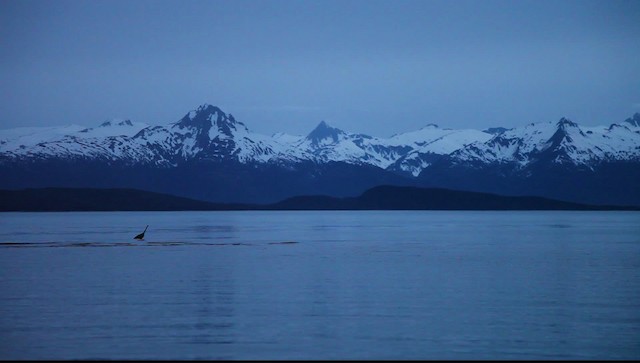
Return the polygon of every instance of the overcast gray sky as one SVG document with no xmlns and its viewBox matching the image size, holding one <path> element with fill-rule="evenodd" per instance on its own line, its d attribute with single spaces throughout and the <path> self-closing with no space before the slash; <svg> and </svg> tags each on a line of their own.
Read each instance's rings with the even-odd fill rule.
<svg viewBox="0 0 640 363">
<path fill-rule="evenodd" d="M 280 131 L 306 135 L 321 119 L 345 130 L 383 137 L 436 123 L 443 127 L 480 129 L 492 126 L 520 126 L 530 122 L 555 121 L 564 116 L 584 125 L 606 124 L 622 120 L 640 110 L 640 1 L 539 0 L 353 1 L 346 0 L 250 1 L 147 1 L 137 0 L 115 1 L 56 1 L 0 0 L 0 128 L 76 124 L 91 126 L 110 118 L 126 118 L 151 124 L 172 123 L 202 103 L 215 104 L 245 123 L 253 131 L 268 134 Z"/>
</svg>

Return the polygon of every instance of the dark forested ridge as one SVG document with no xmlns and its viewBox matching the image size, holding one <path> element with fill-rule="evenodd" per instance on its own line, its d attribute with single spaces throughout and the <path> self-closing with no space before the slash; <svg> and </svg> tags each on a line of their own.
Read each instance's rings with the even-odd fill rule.
<svg viewBox="0 0 640 363">
<path fill-rule="evenodd" d="M 105 189 L 83 188 L 40 188 L 38 189 L 8 190 L 0 190 L 0 211 L 169 211 L 192 210 L 232 210 L 241 208 L 241 205 L 211 203 L 197 200 L 158 193 L 132 189 Z"/>
<path fill-rule="evenodd" d="M 314 210 L 318 209 L 333 210 L 457 210 L 640 210 L 640 207 L 589 205 L 531 196 L 507 196 L 487 193 L 463 191 L 435 188 L 404 187 L 388 186 L 379 186 L 370 189 L 358 197 L 352 198 L 335 198 L 324 196 L 305 196 L 290 198 L 273 205 L 274 209 L 299 210 Z"/>
<path fill-rule="evenodd" d="M 302 196 L 289 198 L 275 204 L 247 204 L 213 203 L 158 193 L 132 189 L 51 188 L 12 190 L 0 190 L 0 211 L 173 211 L 196 210 L 640 210 L 640 207 L 588 205 L 530 196 L 505 196 L 495 194 L 432 188 L 377 186 L 356 197 L 340 198 L 325 196 Z"/>
</svg>

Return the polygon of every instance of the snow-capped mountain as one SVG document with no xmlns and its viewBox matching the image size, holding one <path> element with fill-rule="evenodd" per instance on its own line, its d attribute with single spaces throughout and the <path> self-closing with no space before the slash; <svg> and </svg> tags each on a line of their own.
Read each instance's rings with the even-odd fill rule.
<svg viewBox="0 0 640 363">
<path fill-rule="evenodd" d="M 231 114 L 228 115 L 218 108 L 205 104 L 187 114 L 177 122 L 163 126 L 151 126 L 126 120 L 118 122 L 108 121 L 95 128 L 85 128 L 77 125 L 57 128 L 26 128 L 0 131 L 0 155 L 6 159 L 71 159 L 76 158 L 121 161 L 131 164 L 150 164 L 160 166 L 174 166 L 183 161 L 194 159 L 218 160 L 233 159 L 243 162 L 266 162 L 277 156 L 277 150 L 283 148 L 278 141 L 262 135 L 251 133 L 243 123 L 235 120 Z"/>
<path fill-rule="evenodd" d="M 482 131 L 470 129 L 454 130 L 430 124 L 419 130 L 382 138 L 343 131 L 323 121 L 305 137 L 280 133 L 269 136 L 251 132 L 244 123 L 214 106 L 205 104 L 188 113 L 178 121 L 159 126 L 152 126 L 127 120 L 110 120 L 91 128 L 75 125 L 61 127 L 21 128 L 0 131 L 0 170 L 17 170 L 17 175 L 5 176 L 12 188 L 22 183 L 20 178 L 27 165 L 84 162 L 98 169 L 114 165 L 168 170 L 204 164 L 203 174 L 209 172 L 214 165 L 232 165 L 244 175 L 254 175 L 247 170 L 304 170 L 307 183 L 320 169 L 328 173 L 337 165 L 352 165 L 351 169 L 339 166 L 340 173 L 367 170 L 382 178 L 385 172 L 402 176 L 411 183 L 427 180 L 429 184 L 443 184 L 442 180 L 454 180 L 469 170 L 498 170 L 500 175 L 529 176 L 542 166 L 557 166 L 563 168 L 580 168 L 597 173 L 602 164 L 631 163 L 636 167 L 640 164 L 640 114 L 608 126 L 584 127 L 564 118 L 556 122 L 533 123 L 510 129 L 496 127 Z M 223 171 L 217 167 L 216 176 Z"/>
<path fill-rule="evenodd" d="M 316 163 L 339 162 L 362 165 L 371 165 L 384 169 L 390 168 L 416 176 L 427 164 L 413 165 L 412 161 L 417 154 L 446 155 L 470 142 L 489 139 L 491 135 L 482 131 L 441 129 L 434 125 L 430 125 L 418 131 L 394 136 L 386 140 L 361 134 L 349 133 L 331 126 L 323 121 L 306 136 L 295 136 L 283 134 L 269 136 L 251 132 L 243 123 L 214 106 L 205 104 L 190 112 L 177 122 L 163 126 L 150 126 L 125 120 L 117 122 L 106 122 L 95 128 L 85 128 L 81 126 L 71 126 L 56 128 L 36 128 L 7 130 L 0 133 L 0 154 L 5 158 L 23 159 L 28 158 L 43 159 L 88 158 L 165 166 L 173 166 L 189 160 L 199 160 L 236 161 L 242 163 L 261 163 L 292 164 L 308 161 Z"/>
<path fill-rule="evenodd" d="M 6 151 L 23 146 L 28 147 L 43 143 L 62 140 L 66 137 L 87 138 L 97 138 L 121 136 L 132 136 L 149 125 L 142 123 L 134 123 L 129 120 L 114 119 L 106 121 L 94 128 L 87 128 L 82 126 L 74 125 L 58 127 L 26 127 L 4 130 L 0 130 L 0 150 Z"/>
<path fill-rule="evenodd" d="M 563 117 L 557 122 L 537 123 L 498 132 L 488 140 L 470 143 L 437 160 L 419 175 L 422 184 L 445 186 L 450 188 L 518 195 L 538 195 L 554 198 L 600 204 L 640 205 L 640 129 L 637 125 L 640 114 L 635 114 L 633 118 L 606 126 L 582 126 Z"/>
<path fill-rule="evenodd" d="M 40 127 L 20 128 L 5 130 L 0 130 L 0 156 L 15 159 L 42 158 L 79 157 L 104 157 L 107 153 L 104 149 L 110 150 L 113 155 L 113 145 L 118 144 L 118 140 L 127 139 L 149 126 L 143 123 L 135 123 L 128 120 L 108 120 L 94 128 L 87 128 L 82 126 L 74 125 L 59 127 Z"/>
<path fill-rule="evenodd" d="M 126 120 L 106 121 L 94 129 L 75 125 L 65 127 L 23 128 L 0 131 L 0 154 L 4 158 L 91 158 L 170 166 L 189 160 L 232 160 L 242 163 L 293 163 L 308 161 L 316 163 L 339 162 L 370 165 L 409 175 L 416 176 L 441 156 L 447 155 L 456 163 L 478 164 L 515 163 L 520 167 L 542 160 L 588 166 L 607 160 L 637 160 L 640 156 L 640 113 L 620 123 L 597 127 L 584 127 L 564 118 L 556 123 L 533 123 L 513 129 L 494 128 L 486 131 L 449 129 L 430 124 L 419 130 L 396 135 L 386 139 L 346 132 L 322 122 L 305 137 L 282 134 L 270 136 L 250 132 L 244 123 L 214 106 L 205 104 L 190 112 L 177 122 L 162 126 L 151 126 Z"/>
<path fill-rule="evenodd" d="M 491 134 L 481 131 L 470 129 L 461 130 L 443 129 L 434 124 L 430 124 L 425 127 L 417 131 L 393 136 L 389 141 L 394 145 L 410 145 L 413 149 L 398 159 L 390 166 L 389 170 L 407 172 L 414 176 L 418 176 L 420 172 L 444 155 L 448 155 L 462 148 L 471 143 L 478 142 L 485 142 L 491 138 Z"/>
<path fill-rule="evenodd" d="M 506 164 L 511 163 L 518 168 L 523 168 L 533 163 L 546 162 L 561 164 L 569 164 L 588 167 L 592 169 L 600 163 L 608 161 L 640 161 L 640 127 L 628 121 L 608 126 L 583 127 L 563 117 L 556 123 L 532 123 L 520 128 L 516 128 L 504 131 L 483 142 L 470 143 L 460 149 L 453 151 L 450 156 L 454 164 L 484 165 L 491 164 Z M 636 118 L 640 118 L 640 114 L 636 114 Z"/>
</svg>

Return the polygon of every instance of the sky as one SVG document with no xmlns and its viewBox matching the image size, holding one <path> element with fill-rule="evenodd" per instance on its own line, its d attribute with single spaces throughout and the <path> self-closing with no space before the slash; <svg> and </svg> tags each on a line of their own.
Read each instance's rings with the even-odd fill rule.
<svg viewBox="0 0 640 363">
<path fill-rule="evenodd" d="M 268 135 L 278 132 L 306 135 L 322 120 L 343 130 L 383 137 L 419 129 L 431 123 L 450 128 L 518 127 L 533 122 L 555 122 L 564 116 L 582 125 L 606 125 L 624 120 L 640 110 L 640 1 L 541 0 L 415 1 L 292 0 L 172 1 L 114 0 L 66 1 L 0 0 L 0 129 L 29 126 L 82 125 L 92 127 L 112 118 L 125 118 L 155 126 L 173 123 L 203 103 L 215 105 L 246 124 L 250 130 Z"/>
</svg>

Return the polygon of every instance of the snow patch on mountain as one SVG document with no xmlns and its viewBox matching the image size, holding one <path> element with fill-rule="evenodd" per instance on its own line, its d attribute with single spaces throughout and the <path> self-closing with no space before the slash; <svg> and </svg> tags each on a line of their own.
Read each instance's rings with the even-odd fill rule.
<svg viewBox="0 0 640 363">
<path fill-rule="evenodd" d="M 77 136 L 85 138 L 119 136 L 127 136 L 132 137 L 144 128 L 149 126 L 148 124 L 136 122 L 135 123 L 130 120 L 117 119 L 113 119 L 103 122 L 100 126 L 93 128 L 88 128 L 78 131 Z"/>
<path fill-rule="evenodd" d="M 29 148 L 41 144 L 57 140 L 63 139 L 65 136 L 75 134 L 86 128 L 78 125 L 67 125 L 69 126 L 53 127 L 24 127 L 4 130 L 0 130 L 0 152 L 13 151 L 13 150 Z"/>
</svg>

